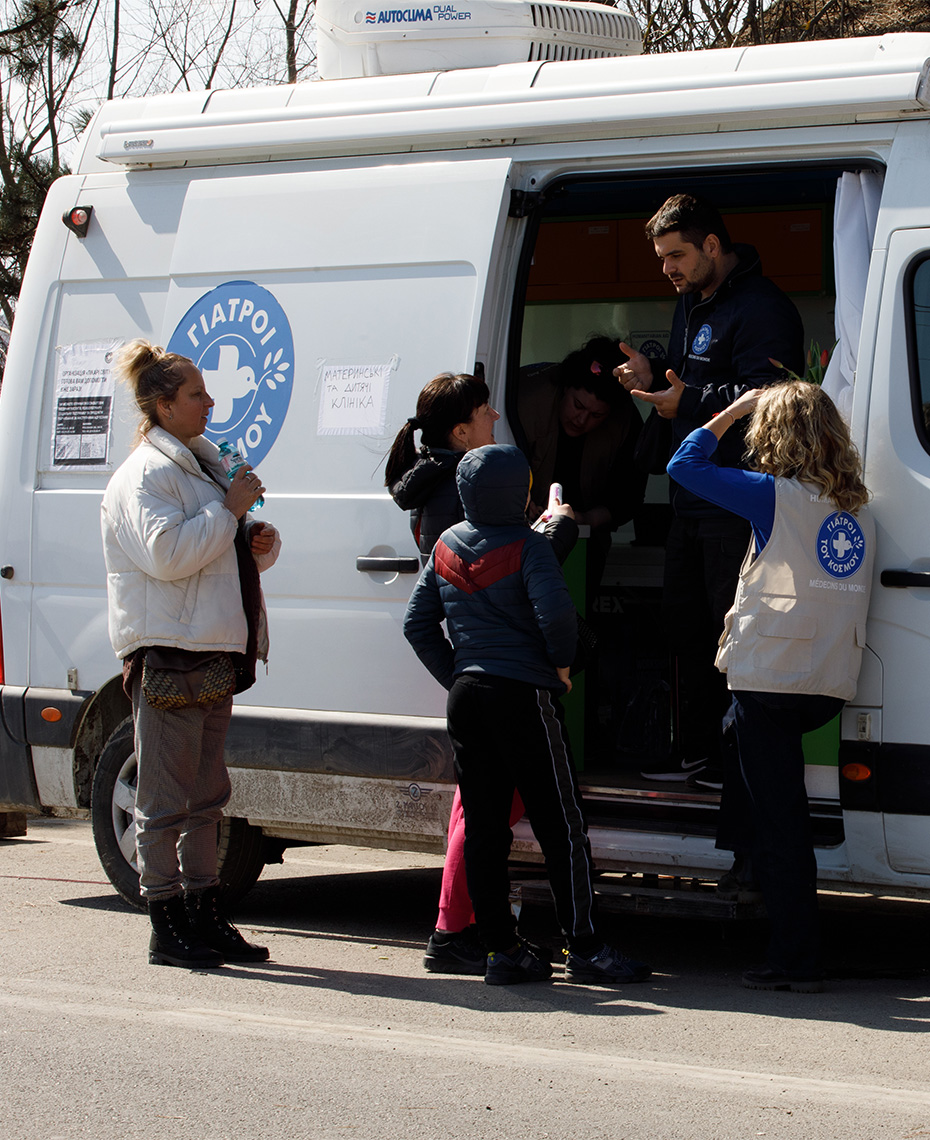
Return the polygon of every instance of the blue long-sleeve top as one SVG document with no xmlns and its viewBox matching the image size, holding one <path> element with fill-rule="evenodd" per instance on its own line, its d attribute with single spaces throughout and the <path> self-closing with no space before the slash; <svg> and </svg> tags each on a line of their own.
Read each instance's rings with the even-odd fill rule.
<svg viewBox="0 0 930 1140">
<path fill-rule="evenodd" d="M 668 473 L 677 483 L 706 500 L 748 520 L 752 526 L 756 542 L 756 551 L 760 553 L 770 538 L 774 523 L 776 498 L 774 479 L 771 475 L 729 467 L 719 467 L 709 459 L 717 449 L 718 441 L 713 432 L 702 427 L 693 431 L 683 440 L 668 466 Z"/>
</svg>

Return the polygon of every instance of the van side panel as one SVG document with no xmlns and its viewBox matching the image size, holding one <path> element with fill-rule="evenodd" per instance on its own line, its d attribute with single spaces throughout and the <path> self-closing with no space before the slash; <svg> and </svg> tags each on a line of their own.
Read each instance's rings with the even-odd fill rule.
<svg viewBox="0 0 930 1140">
<path fill-rule="evenodd" d="M 384 461 L 395 433 L 415 409 L 418 391 L 436 372 L 473 370 L 481 306 L 496 236 L 503 221 L 509 158 L 431 164 L 411 161 L 377 169 L 294 170 L 257 174 L 226 170 L 190 181 L 173 254 L 163 340 L 176 336 L 212 384 L 216 366 L 210 346 L 218 335 L 270 335 L 262 318 L 250 334 L 240 297 L 217 293 L 219 308 L 192 309 L 207 292 L 242 277 L 277 302 L 293 336 L 293 369 L 274 374 L 275 391 L 256 395 L 252 415 L 231 422 L 230 434 L 258 469 L 268 490 L 263 512 L 283 535 L 283 555 L 264 581 L 272 638 L 271 667 L 241 704 L 364 714 L 443 715 L 445 694 L 424 672 L 403 638 L 400 622 L 416 575 L 357 571 L 358 557 L 417 556 L 407 515 L 397 509 L 383 485 Z M 274 445 L 265 452 L 264 433 L 275 433 Z M 383 374 L 371 384 L 364 378 L 380 369 Z M 265 364 L 259 350 L 256 372 Z"/>
</svg>

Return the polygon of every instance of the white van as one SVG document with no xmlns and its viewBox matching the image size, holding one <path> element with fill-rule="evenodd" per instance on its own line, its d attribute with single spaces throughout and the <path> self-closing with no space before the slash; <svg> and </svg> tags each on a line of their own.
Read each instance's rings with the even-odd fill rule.
<svg viewBox="0 0 930 1140">
<path fill-rule="evenodd" d="M 596 330 L 660 352 L 675 302 L 641 226 L 670 193 L 692 189 L 711 199 L 802 311 L 808 340 L 835 350 L 832 383 L 862 449 L 878 528 L 877 575 L 860 689 L 831 740 L 812 745 L 808 769 L 822 882 L 930 892 L 930 544 L 925 539 L 930 490 L 930 36 L 917 34 L 655 56 L 634 56 L 638 33 L 627 16 L 596 5 L 478 0 L 374 12 L 319 0 L 321 80 L 292 87 L 190 93 L 104 105 L 89 125 L 71 175 L 53 185 L 35 238 L 0 396 L 0 629 L 0 808 L 91 813 L 102 862 L 118 891 L 135 899 L 132 738 L 117 663 L 107 638 L 105 580 L 98 521 L 102 489 L 131 446 L 136 416 L 109 367 L 118 345 L 140 334 L 194 358 L 217 401 L 207 435 L 237 442 L 268 486 L 264 514 L 282 530 L 285 552 L 265 581 L 273 642 L 269 671 L 237 703 L 227 748 L 233 793 L 220 839 L 223 880 L 240 892 L 290 843 L 337 842 L 442 852 L 453 784 L 442 693 L 405 644 L 400 623 L 420 565 L 407 520 L 383 488 L 383 459 L 425 381 L 443 369 L 483 372 L 502 416 L 497 439 L 522 441 L 513 388 L 522 365 L 559 360 Z M 588 604 L 602 631 L 597 682 L 573 695 L 572 723 L 596 860 L 603 869 L 714 878 L 729 861 L 713 844 L 717 796 L 639 779 L 644 754 L 666 747 L 668 659 L 656 629 L 667 487 L 653 476 L 642 512 L 615 536 L 603 584 Z M 537 858 L 529 829 L 519 827 L 514 854 Z"/>
</svg>

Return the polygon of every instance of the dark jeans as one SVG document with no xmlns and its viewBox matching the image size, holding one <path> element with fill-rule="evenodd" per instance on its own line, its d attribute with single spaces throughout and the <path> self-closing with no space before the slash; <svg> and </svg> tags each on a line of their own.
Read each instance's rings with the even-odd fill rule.
<svg viewBox="0 0 930 1140">
<path fill-rule="evenodd" d="M 762 890 L 771 926 L 767 964 L 796 977 L 816 976 L 820 971 L 815 859 L 808 801 L 804 780 L 803 734 L 825 725 L 839 713 L 845 702 L 839 698 L 819 695 L 738 691 L 733 693 L 736 734 L 741 780 L 727 782 L 728 816 L 748 823 L 736 848 L 751 851 L 754 877 Z"/>
<path fill-rule="evenodd" d="M 480 933 L 489 950 L 507 950 L 513 945 L 516 925 L 509 904 L 508 860 L 512 838 L 509 819 L 514 790 L 518 790 L 545 860 L 556 913 L 570 947 L 580 953 L 594 952 L 602 943 L 595 936 L 591 854 L 578 786 L 565 732 L 561 704 L 549 691 L 523 682 L 492 676 L 465 675 L 458 676 L 448 696 L 447 717 L 465 818 L 464 850 L 468 887 Z"/>
<path fill-rule="evenodd" d="M 751 530 L 746 521 L 733 516 L 728 518 L 694 519 L 674 517 L 667 539 L 662 604 L 664 626 L 676 666 L 674 675 L 676 752 L 689 759 L 709 758 L 715 765 L 720 763 L 722 719 L 731 703 L 725 677 L 716 669 L 714 662 L 725 615 L 733 603 L 741 565 L 748 547 Z"/>
</svg>

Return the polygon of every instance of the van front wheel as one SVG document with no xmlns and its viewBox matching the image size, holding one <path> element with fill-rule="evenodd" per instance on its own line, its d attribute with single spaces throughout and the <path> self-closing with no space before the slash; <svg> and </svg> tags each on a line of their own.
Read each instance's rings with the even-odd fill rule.
<svg viewBox="0 0 930 1140">
<path fill-rule="evenodd" d="M 134 813 L 137 778 L 132 719 L 128 718 L 119 724 L 107 741 L 95 771 L 91 797 L 91 816 L 94 841 L 103 868 L 111 883 L 122 898 L 139 909 L 147 909 L 140 893 Z M 265 864 L 265 841 L 261 831 L 242 819 L 223 817 L 218 828 L 218 872 L 225 896 L 230 903 L 243 896 L 257 880 Z"/>
</svg>

